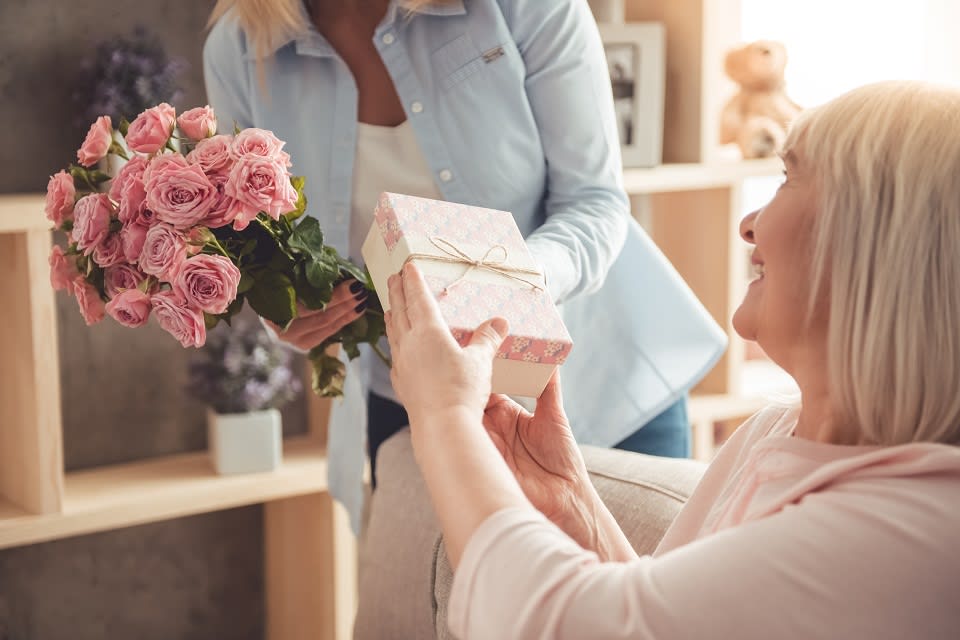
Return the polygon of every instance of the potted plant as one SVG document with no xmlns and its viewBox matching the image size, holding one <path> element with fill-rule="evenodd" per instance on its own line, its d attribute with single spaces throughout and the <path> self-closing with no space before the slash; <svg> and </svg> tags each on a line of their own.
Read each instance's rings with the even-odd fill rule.
<svg viewBox="0 0 960 640">
<path fill-rule="evenodd" d="M 275 469 L 280 465 L 282 454 L 282 427 L 279 409 L 294 398 L 301 391 L 301 382 L 290 367 L 292 352 L 270 338 L 261 325 L 237 319 L 231 328 L 211 332 L 205 345 L 190 364 L 188 393 L 208 405 L 208 440 L 212 463 L 219 474 L 261 472 Z"/>
</svg>

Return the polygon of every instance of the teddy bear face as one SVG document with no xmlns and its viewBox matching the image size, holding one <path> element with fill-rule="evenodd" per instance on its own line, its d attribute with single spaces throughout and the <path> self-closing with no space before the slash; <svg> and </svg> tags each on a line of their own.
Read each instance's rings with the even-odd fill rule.
<svg viewBox="0 0 960 640">
<path fill-rule="evenodd" d="M 770 41 L 757 41 L 730 51 L 725 57 L 725 70 L 728 76 L 746 90 L 765 91 L 780 88 L 784 81 L 784 72 L 787 60 L 786 49 L 781 43 Z"/>
</svg>

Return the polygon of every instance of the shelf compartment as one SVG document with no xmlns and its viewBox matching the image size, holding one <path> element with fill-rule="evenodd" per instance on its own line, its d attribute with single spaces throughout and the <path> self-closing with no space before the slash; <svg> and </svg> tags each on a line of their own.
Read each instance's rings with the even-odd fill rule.
<svg viewBox="0 0 960 640">
<path fill-rule="evenodd" d="M 696 163 L 665 164 L 657 167 L 646 169 L 624 169 L 624 189 L 632 195 L 703 190 L 736 185 L 748 178 L 774 176 L 782 175 L 783 163 L 778 157 L 770 159 L 746 160 L 702 164 Z"/>
<path fill-rule="evenodd" d="M 45 216 L 44 209 L 45 194 L 31 193 L 27 194 L 14 194 L 0 195 L 0 233 L 13 233 L 29 231 L 39 231 L 50 230 L 52 226 Z"/>
<path fill-rule="evenodd" d="M 206 452 L 174 455 L 132 463 L 102 467 L 66 474 L 65 479 L 63 508 L 61 513 L 29 514 L 8 502 L 0 502 L 0 549 L 48 541 L 63 538 L 322 492 L 327 491 L 327 465 L 325 452 L 315 438 L 299 437 L 285 441 L 283 466 L 275 472 L 221 476 L 214 472 Z"/>
<path fill-rule="evenodd" d="M 3 302 L 2 320 L 3 330 L 0 334 L 0 473 L 0 499 L 31 513 L 56 513 L 61 510 L 62 492 L 62 461 L 59 371 L 55 299 L 49 276 L 48 257 L 51 245 L 50 231 L 40 228 L 0 233 L 0 298 Z M 11 219 L 10 196 L 0 199 L 0 224 L 6 224 Z"/>
</svg>

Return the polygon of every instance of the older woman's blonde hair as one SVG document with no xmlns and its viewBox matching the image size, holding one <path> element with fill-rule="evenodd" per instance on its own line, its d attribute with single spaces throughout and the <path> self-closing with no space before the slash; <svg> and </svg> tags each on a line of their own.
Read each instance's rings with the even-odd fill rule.
<svg viewBox="0 0 960 640">
<path fill-rule="evenodd" d="M 868 441 L 884 445 L 921 441 L 960 443 L 960 126 L 960 89 L 915 82 L 892 82 L 866 86 L 801 115 L 788 138 L 786 148 L 796 147 L 807 170 L 813 173 L 819 192 L 819 214 L 815 226 L 811 310 L 816 300 L 829 300 L 828 374 L 838 418 L 859 427 Z"/>
<path fill-rule="evenodd" d="M 208 28 L 228 12 L 232 10 L 250 45 L 257 58 L 262 60 L 275 50 L 278 45 L 303 33 L 308 27 L 303 0 L 218 0 L 208 21 Z M 452 0 L 405 0 L 402 4 L 407 11 L 413 13 L 430 4 L 443 4 Z M 345 4 L 350 0 L 342 0 Z"/>
</svg>

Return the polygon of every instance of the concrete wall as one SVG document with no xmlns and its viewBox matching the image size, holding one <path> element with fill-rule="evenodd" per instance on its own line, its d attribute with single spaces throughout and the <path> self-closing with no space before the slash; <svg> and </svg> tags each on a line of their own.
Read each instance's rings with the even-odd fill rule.
<svg viewBox="0 0 960 640">
<path fill-rule="evenodd" d="M 0 552 L 0 640 L 30 640 L 126 638 L 157 639 L 255 639 L 263 636 L 261 508 L 251 507 Z M 80 58 L 102 40 L 131 33 L 140 24 L 163 38 L 171 55 L 184 56 L 190 65 L 182 77 L 185 92 L 179 108 L 204 104 L 201 59 L 203 28 L 214 1 L 106 2 L 102 0 L 0 0 L 0 193 L 43 192 L 48 176 L 72 160 L 86 129 L 76 123 L 70 99 Z M 155 326 L 131 332 L 108 320 L 90 329 L 83 325 L 73 300 L 61 295 L 59 315 L 66 468 L 75 469 L 205 448 L 204 407 L 183 394 L 188 353 Z M 300 401 L 283 413 L 287 434 L 304 430 L 304 403 Z"/>
</svg>

